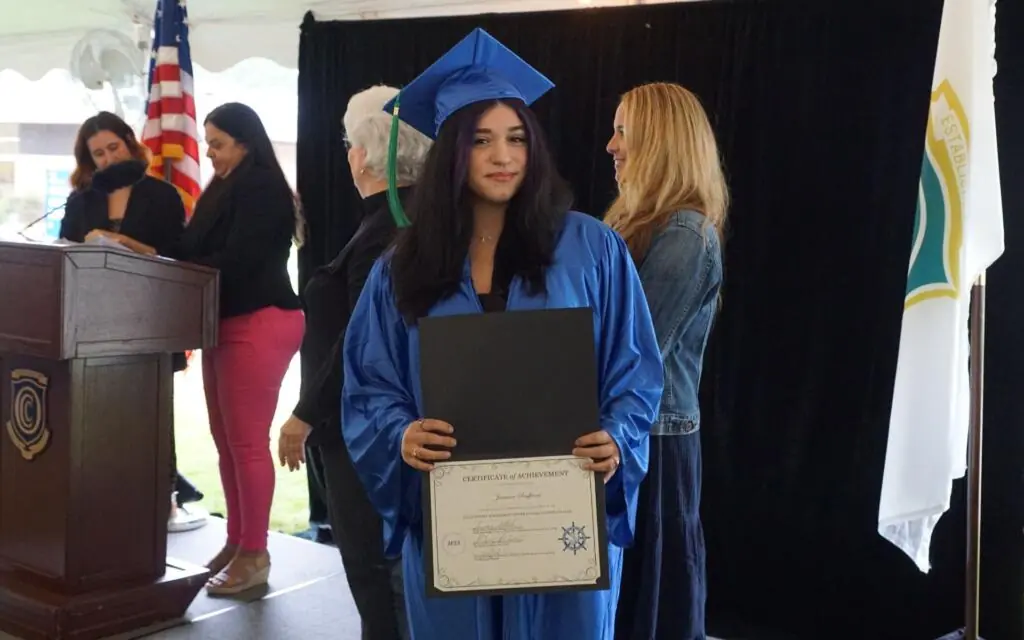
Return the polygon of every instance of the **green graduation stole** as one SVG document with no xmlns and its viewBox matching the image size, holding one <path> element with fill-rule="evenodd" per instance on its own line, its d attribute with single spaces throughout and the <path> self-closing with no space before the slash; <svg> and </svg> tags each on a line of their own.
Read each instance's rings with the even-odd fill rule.
<svg viewBox="0 0 1024 640">
<path fill-rule="evenodd" d="M 390 211 L 398 227 L 402 228 L 410 226 L 410 222 L 406 215 L 398 194 L 397 179 L 397 159 L 399 132 L 399 108 L 401 92 L 396 96 L 393 109 L 388 152 L 387 183 L 388 181 L 387 196 Z"/>
</svg>

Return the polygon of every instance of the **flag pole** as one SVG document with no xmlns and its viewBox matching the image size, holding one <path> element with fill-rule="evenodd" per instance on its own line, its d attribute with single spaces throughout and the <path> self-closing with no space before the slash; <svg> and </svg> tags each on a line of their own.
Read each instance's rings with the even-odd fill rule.
<svg viewBox="0 0 1024 640">
<path fill-rule="evenodd" d="M 983 270 L 971 289 L 970 306 L 970 416 L 969 422 L 967 492 L 966 500 L 967 522 L 967 553 L 965 583 L 965 640 L 979 640 L 980 626 L 980 585 L 982 474 L 982 461 L 985 333 L 986 274 Z"/>
<path fill-rule="evenodd" d="M 172 177 L 173 171 L 172 164 L 161 149 L 163 179 L 168 183 L 173 185 Z M 163 0 L 157 0 L 157 15 L 154 21 L 154 25 L 157 25 L 163 12 Z M 154 80 L 153 75 L 153 69 L 150 69 L 150 75 L 148 85 L 151 89 Z M 151 40 L 151 49 L 159 35 L 154 34 L 154 36 Z M 148 109 L 149 97 L 147 96 L 146 104 Z"/>
<path fill-rule="evenodd" d="M 968 435 L 968 445 L 966 507 L 967 542 L 966 547 L 964 617 L 964 627 L 937 640 L 984 640 L 980 635 L 980 582 L 982 470 L 982 451 L 983 417 L 986 274 L 983 270 L 971 287 L 969 319 L 970 326 L 969 389 L 970 409 Z"/>
</svg>

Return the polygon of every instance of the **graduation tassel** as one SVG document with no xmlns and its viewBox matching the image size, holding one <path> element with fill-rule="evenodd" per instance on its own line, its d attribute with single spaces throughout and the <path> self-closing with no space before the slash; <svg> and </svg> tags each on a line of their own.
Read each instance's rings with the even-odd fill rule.
<svg viewBox="0 0 1024 640">
<path fill-rule="evenodd" d="M 398 194 L 397 177 L 397 160 L 399 129 L 399 114 L 400 92 L 395 98 L 390 134 L 388 153 L 387 187 L 387 197 L 389 208 L 397 226 L 401 228 L 407 227 L 411 224 L 406 216 Z"/>
</svg>

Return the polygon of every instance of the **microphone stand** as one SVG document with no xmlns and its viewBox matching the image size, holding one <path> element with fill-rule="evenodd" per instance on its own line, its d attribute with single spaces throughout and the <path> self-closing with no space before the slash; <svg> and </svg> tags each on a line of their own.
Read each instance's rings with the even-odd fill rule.
<svg viewBox="0 0 1024 640">
<path fill-rule="evenodd" d="M 39 242 L 25 234 L 31 228 L 49 218 L 55 212 L 66 207 L 71 200 L 77 194 L 73 193 L 63 203 L 46 211 L 40 216 L 32 221 L 17 232 L 18 235 L 32 242 Z"/>
</svg>

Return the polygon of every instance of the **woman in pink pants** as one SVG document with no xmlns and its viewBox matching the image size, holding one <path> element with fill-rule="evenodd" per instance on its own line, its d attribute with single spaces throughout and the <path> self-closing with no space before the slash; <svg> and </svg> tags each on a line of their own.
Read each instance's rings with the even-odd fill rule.
<svg viewBox="0 0 1024 640">
<path fill-rule="evenodd" d="M 198 200 L 194 214 L 176 247 L 166 252 L 169 257 L 215 268 L 220 272 L 220 322 L 218 346 L 203 351 L 203 378 L 212 434 L 218 450 L 220 471 L 227 507 L 227 538 L 225 546 L 207 565 L 213 575 L 206 587 L 212 595 L 233 595 L 267 583 L 270 569 L 267 538 L 276 475 L 269 447 L 269 434 L 283 377 L 300 346 L 304 329 L 304 318 L 287 269 L 291 246 L 301 241 L 302 217 L 261 120 L 249 106 L 229 102 L 212 111 L 205 120 L 205 136 L 215 175 Z"/>
</svg>

